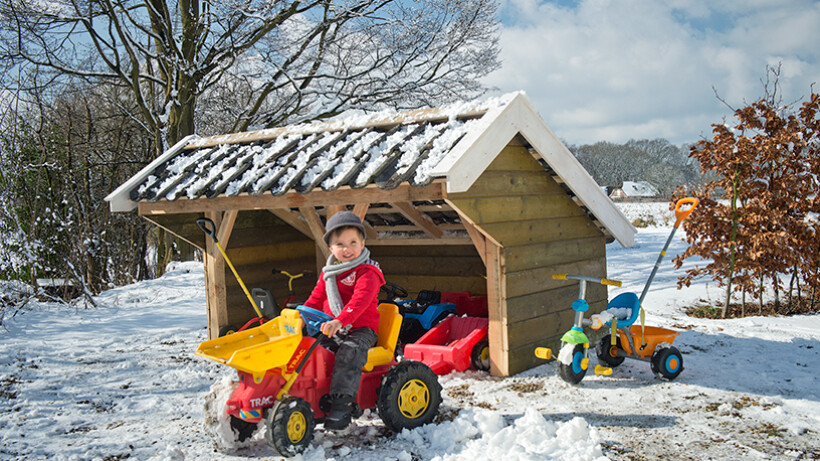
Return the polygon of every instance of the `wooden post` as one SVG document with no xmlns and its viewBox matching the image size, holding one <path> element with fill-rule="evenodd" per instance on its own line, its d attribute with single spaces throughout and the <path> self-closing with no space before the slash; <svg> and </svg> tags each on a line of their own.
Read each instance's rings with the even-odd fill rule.
<svg viewBox="0 0 820 461">
<path fill-rule="evenodd" d="M 207 315 L 208 337 L 212 339 L 218 336 L 219 329 L 223 326 L 228 324 L 225 276 L 225 261 L 216 245 L 211 238 L 206 238 L 206 250 L 204 254 L 204 258 L 207 295 Z M 215 225 L 217 236 L 228 234 L 223 226 L 222 212 L 206 212 L 205 216 L 213 221 Z M 230 218 L 229 221 L 232 228 L 233 222 Z M 219 241 L 224 247 L 224 243 Z"/>
<path fill-rule="evenodd" d="M 509 376 L 509 344 L 507 334 L 506 296 L 506 274 L 504 249 L 487 238 L 485 261 L 487 273 L 488 311 L 489 320 L 488 338 L 490 353 L 491 376 Z"/>
</svg>

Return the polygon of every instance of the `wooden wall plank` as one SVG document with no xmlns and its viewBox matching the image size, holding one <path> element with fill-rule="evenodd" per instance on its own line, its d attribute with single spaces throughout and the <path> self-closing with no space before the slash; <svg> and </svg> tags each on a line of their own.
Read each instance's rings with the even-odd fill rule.
<svg viewBox="0 0 820 461">
<path fill-rule="evenodd" d="M 269 262 L 276 265 L 275 261 L 286 261 L 292 259 L 298 259 L 313 258 L 315 253 L 315 246 L 312 240 L 305 240 L 298 241 L 291 241 L 273 244 L 263 245 L 248 246 L 237 248 L 233 247 L 226 250 L 229 257 L 238 271 L 242 266 Z M 316 265 L 312 263 L 300 269 L 308 269 L 313 270 Z"/>
<path fill-rule="evenodd" d="M 481 225 L 493 223 L 501 223 L 506 224 L 512 221 L 516 221 L 562 217 L 574 217 L 585 216 L 584 211 L 577 206 L 568 196 L 553 195 L 553 196 L 522 195 L 513 197 L 493 197 L 450 199 L 458 209 L 471 218 L 476 224 Z"/>
<path fill-rule="evenodd" d="M 527 148 L 518 146 L 518 147 L 508 145 L 501 154 L 496 157 L 484 171 L 531 171 L 542 172 L 545 170 L 529 152 Z"/>
<path fill-rule="evenodd" d="M 602 235 L 590 238 L 566 240 L 511 247 L 507 247 L 507 265 L 508 271 L 512 272 L 554 265 L 563 264 L 590 259 L 603 258 L 606 254 L 606 244 Z"/>
<path fill-rule="evenodd" d="M 415 298 L 420 290 L 448 291 L 449 292 L 463 292 L 468 291 L 473 295 L 477 296 L 486 294 L 486 280 L 481 277 L 464 277 L 412 275 L 412 276 L 388 274 L 385 277 L 387 281 L 397 284 L 407 289 L 410 294 L 410 298 Z"/>
<path fill-rule="evenodd" d="M 552 273 L 565 273 L 587 275 L 602 278 L 606 276 L 606 262 L 601 259 L 592 259 L 583 261 L 544 267 L 522 271 L 506 273 L 507 289 L 509 296 L 521 296 L 548 290 L 562 286 L 570 282 L 552 279 Z M 596 290 L 595 284 L 588 284 L 588 289 Z"/>
<path fill-rule="evenodd" d="M 567 193 L 544 171 L 531 171 L 515 172 L 500 171 L 496 172 L 485 172 L 473 185 L 467 192 L 446 195 L 448 199 L 460 199 L 486 197 L 495 197 L 529 195 L 547 196 L 552 195 L 563 195 Z"/>
<path fill-rule="evenodd" d="M 509 323 L 521 322 L 567 308 L 578 297 L 578 285 L 570 285 L 526 295 L 507 298 L 507 317 Z M 606 290 L 602 287 L 598 289 L 589 285 L 586 298 L 590 305 L 602 302 L 606 303 Z M 598 311 L 590 311 L 591 314 Z"/>
<path fill-rule="evenodd" d="M 586 216 L 557 219 L 553 218 L 541 219 L 511 223 L 498 223 L 481 225 L 481 228 L 491 235 L 505 247 L 511 247 L 545 242 L 602 236 L 602 231 Z"/>
</svg>

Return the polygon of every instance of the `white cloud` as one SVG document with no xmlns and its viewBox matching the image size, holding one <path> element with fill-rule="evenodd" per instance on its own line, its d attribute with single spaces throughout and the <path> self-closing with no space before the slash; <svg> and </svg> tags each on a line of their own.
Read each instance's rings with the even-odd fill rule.
<svg viewBox="0 0 820 461">
<path fill-rule="evenodd" d="M 503 91 L 525 90 L 556 134 L 572 143 L 587 143 L 603 140 L 622 142 L 631 138 L 664 137 L 675 143 L 694 142 L 711 131 L 710 125 L 731 114 L 724 104 L 716 99 L 713 88 L 731 105 L 737 107 L 763 96 L 761 80 L 765 78 L 765 66 L 782 63 L 781 83 L 785 102 L 809 93 L 811 82 L 820 82 L 817 44 L 820 40 L 820 4 L 809 0 L 715 2 L 708 0 L 591 0 L 544 2 L 532 0 L 506 0 L 502 6 L 501 69 L 489 76 L 487 82 Z"/>
</svg>

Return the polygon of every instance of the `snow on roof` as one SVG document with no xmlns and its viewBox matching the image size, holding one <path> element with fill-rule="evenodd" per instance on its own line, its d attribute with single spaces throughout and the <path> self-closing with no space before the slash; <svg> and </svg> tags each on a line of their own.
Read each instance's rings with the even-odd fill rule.
<svg viewBox="0 0 820 461">
<path fill-rule="evenodd" d="M 624 181 L 622 188 L 621 188 L 627 197 L 655 197 L 659 195 L 659 191 L 651 184 L 647 182 L 642 182 Z"/>
<path fill-rule="evenodd" d="M 451 193 L 466 191 L 513 137 L 520 133 L 605 229 L 625 246 L 633 246 L 635 230 L 566 148 L 543 122 L 522 91 L 489 99 L 414 111 L 347 115 L 333 120 L 203 138 L 190 136 L 182 140 L 107 197 L 112 211 L 130 211 L 141 201 L 211 198 L 219 196 L 258 196 L 268 193 L 278 196 L 293 192 L 305 194 L 320 188 L 326 192 L 345 187 L 356 189 L 372 185 L 387 191 L 407 182 L 414 187 L 424 187 L 438 178 L 445 178 L 447 191 Z"/>
</svg>

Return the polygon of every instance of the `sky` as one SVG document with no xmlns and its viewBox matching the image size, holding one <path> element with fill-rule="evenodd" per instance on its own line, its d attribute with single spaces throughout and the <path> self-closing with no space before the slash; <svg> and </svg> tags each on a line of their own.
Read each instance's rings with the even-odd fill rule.
<svg viewBox="0 0 820 461">
<path fill-rule="evenodd" d="M 711 124 L 731 120 L 732 110 L 763 97 L 767 66 L 780 66 L 780 90 L 785 104 L 810 95 L 813 83 L 820 83 L 820 2 L 809 0 L 553 0 L 501 0 L 500 69 L 487 76 L 485 83 L 498 89 L 492 94 L 524 90 L 555 134 L 570 144 L 586 144 L 600 141 L 623 142 L 633 139 L 665 138 L 674 144 L 688 143 L 711 137 Z"/>
</svg>

